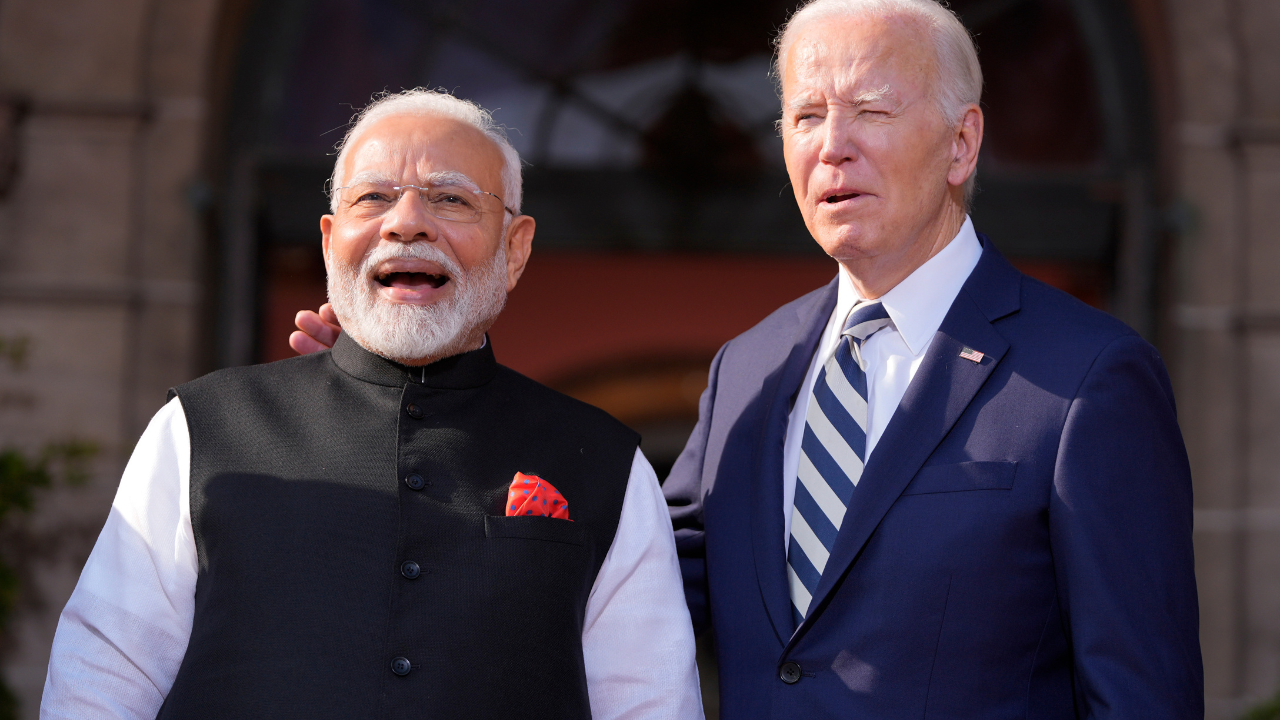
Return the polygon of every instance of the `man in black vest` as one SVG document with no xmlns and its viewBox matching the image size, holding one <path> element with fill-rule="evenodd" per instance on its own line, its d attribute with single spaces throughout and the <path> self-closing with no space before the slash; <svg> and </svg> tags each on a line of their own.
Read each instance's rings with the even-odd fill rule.
<svg viewBox="0 0 1280 720">
<path fill-rule="evenodd" d="M 333 175 L 332 214 L 321 219 L 330 298 L 345 331 L 331 350 L 272 364 L 219 371 L 177 388 L 136 445 L 105 527 L 58 625 L 42 705 L 43 718 L 421 717 L 430 718 L 701 718 L 692 636 L 665 502 L 634 433 L 602 412 L 551 391 L 497 364 L 486 334 L 529 257 L 535 222 L 520 213 L 520 159 L 483 109 L 445 94 L 418 90 L 383 98 L 365 110 L 344 141 Z"/>
</svg>

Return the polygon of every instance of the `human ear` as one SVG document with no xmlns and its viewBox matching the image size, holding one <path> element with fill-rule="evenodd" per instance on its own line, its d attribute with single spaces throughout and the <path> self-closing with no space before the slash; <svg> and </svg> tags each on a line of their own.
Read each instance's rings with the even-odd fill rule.
<svg viewBox="0 0 1280 720">
<path fill-rule="evenodd" d="M 513 218 L 507 230 L 505 239 L 507 256 L 507 289 L 508 293 L 514 289 L 523 272 L 531 253 L 531 247 L 536 227 L 536 222 L 533 217 L 526 215 L 520 215 Z"/>
<path fill-rule="evenodd" d="M 956 128 L 952 146 L 953 157 L 948 174 L 948 183 L 953 186 L 962 186 L 975 171 L 984 129 L 984 115 L 977 104 L 972 104 L 967 107 L 964 115 Z"/>
<path fill-rule="evenodd" d="M 334 216 L 326 214 L 321 217 L 320 222 L 320 227 L 322 234 L 322 253 L 327 275 L 330 271 L 329 264 L 329 250 L 334 222 Z"/>
</svg>

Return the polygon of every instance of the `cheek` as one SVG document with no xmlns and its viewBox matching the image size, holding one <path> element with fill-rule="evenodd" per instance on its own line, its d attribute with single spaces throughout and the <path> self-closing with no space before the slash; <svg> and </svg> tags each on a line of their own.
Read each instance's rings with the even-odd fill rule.
<svg viewBox="0 0 1280 720">
<path fill-rule="evenodd" d="M 348 267 L 358 267 L 371 248 L 379 240 L 378 227 L 354 223 L 340 223 L 335 225 L 330 238 L 329 251 L 333 261 Z"/>
<path fill-rule="evenodd" d="M 500 224 L 493 228 L 482 229 L 483 223 L 456 229 L 462 231 L 440 236 L 447 246 L 439 248 L 451 256 L 465 271 L 469 272 L 488 263 L 497 249 L 497 245 L 501 240 L 501 228 Z"/>
<path fill-rule="evenodd" d="M 791 180 L 798 196 L 802 194 L 803 189 L 807 187 L 809 176 L 814 168 L 818 163 L 820 145 L 813 142 L 813 136 L 796 133 L 784 137 L 784 160 Z"/>
</svg>

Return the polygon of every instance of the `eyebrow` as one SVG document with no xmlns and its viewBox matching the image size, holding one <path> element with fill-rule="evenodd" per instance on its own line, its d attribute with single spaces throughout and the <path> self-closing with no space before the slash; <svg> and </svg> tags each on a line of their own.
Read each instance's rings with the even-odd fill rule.
<svg viewBox="0 0 1280 720">
<path fill-rule="evenodd" d="M 477 192 L 482 191 L 477 183 L 464 173 L 457 171 L 440 171 L 429 174 L 415 183 L 410 184 L 459 186 Z M 374 184 L 401 185 L 400 179 L 387 173 L 378 171 L 365 171 L 356 174 L 346 182 L 348 187 L 367 183 Z"/>
<path fill-rule="evenodd" d="M 851 103 L 856 106 L 858 105 L 874 103 L 886 100 L 890 96 L 894 94 L 889 84 L 878 89 L 867 90 L 860 93 L 852 99 Z"/>
<path fill-rule="evenodd" d="M 786 105 L 787 110 L 797 110 L 816 104 L 816 100 L 811 96 L 806 95 L 795 99 Z"/>
<path fill-rule="evenodd" d="M 893 95 L 892 89 L 888 84 L 878 89 L 866 90 L 851 98 L 850 104 L 856 106 L 883 101 Z M 788 110 L 797 110 L 817 104 L 817 100 L 811 96 L 806 95 L 797 98 L 787 105 Z"/>
<path fill-rule="evenodd" d="M 447 185 L 460 186 L 476 192 L 481 192 L 481 189 L 476 182 L 464 173 L 456 171 L 442 171 L 428 174 L 423 180 L 423 184 L 432 185 Z"/>
</svg>

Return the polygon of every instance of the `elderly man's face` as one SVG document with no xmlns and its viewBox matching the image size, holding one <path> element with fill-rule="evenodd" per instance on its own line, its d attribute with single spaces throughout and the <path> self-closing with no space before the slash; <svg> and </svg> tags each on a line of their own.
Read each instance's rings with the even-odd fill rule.
<svg viewBox="0 0 1280 720">
<path fill-rule="evenodd" d="M 810 231 L 826 252 L 850 267 L 919 252 L 912 246 L 931 243 L 949 208 L 955 208 L 963 178 L 956 171 L 956 133 L 942 117 L 933 98 L 936 58 L 927 30 L 919 21 L 904 17 L 858 17 L 815 21 L 803 29 L 789 48 L 783 81 L 783 134 L 785 158 L 795 196 Z"/>
<path fill-rule="evenodd" d="M 339 175 L 341 182 L 336 213 L 322 217 L 321 225 L 331 301 L 346 330 L 366 348 L 400 362 L 419 364 L 477 347 L 525 267 L 533 232 L 533 220 L 527 216 L 516 217 L 504 233 L 505 211 L 501 200 L 478 191 L 502 195 L 503 157 L 494 143 L 468 124 L 442 116 L 394 115 L 376 122 L 353 141 Z M 396 201 L 394 186 L 451 186 L 467 193 L 481 211 L 476 223 L 436 217 L 451 212 L 449 201 L 431 211 L 421 190 L 405 189 Z"/>
</svg>

